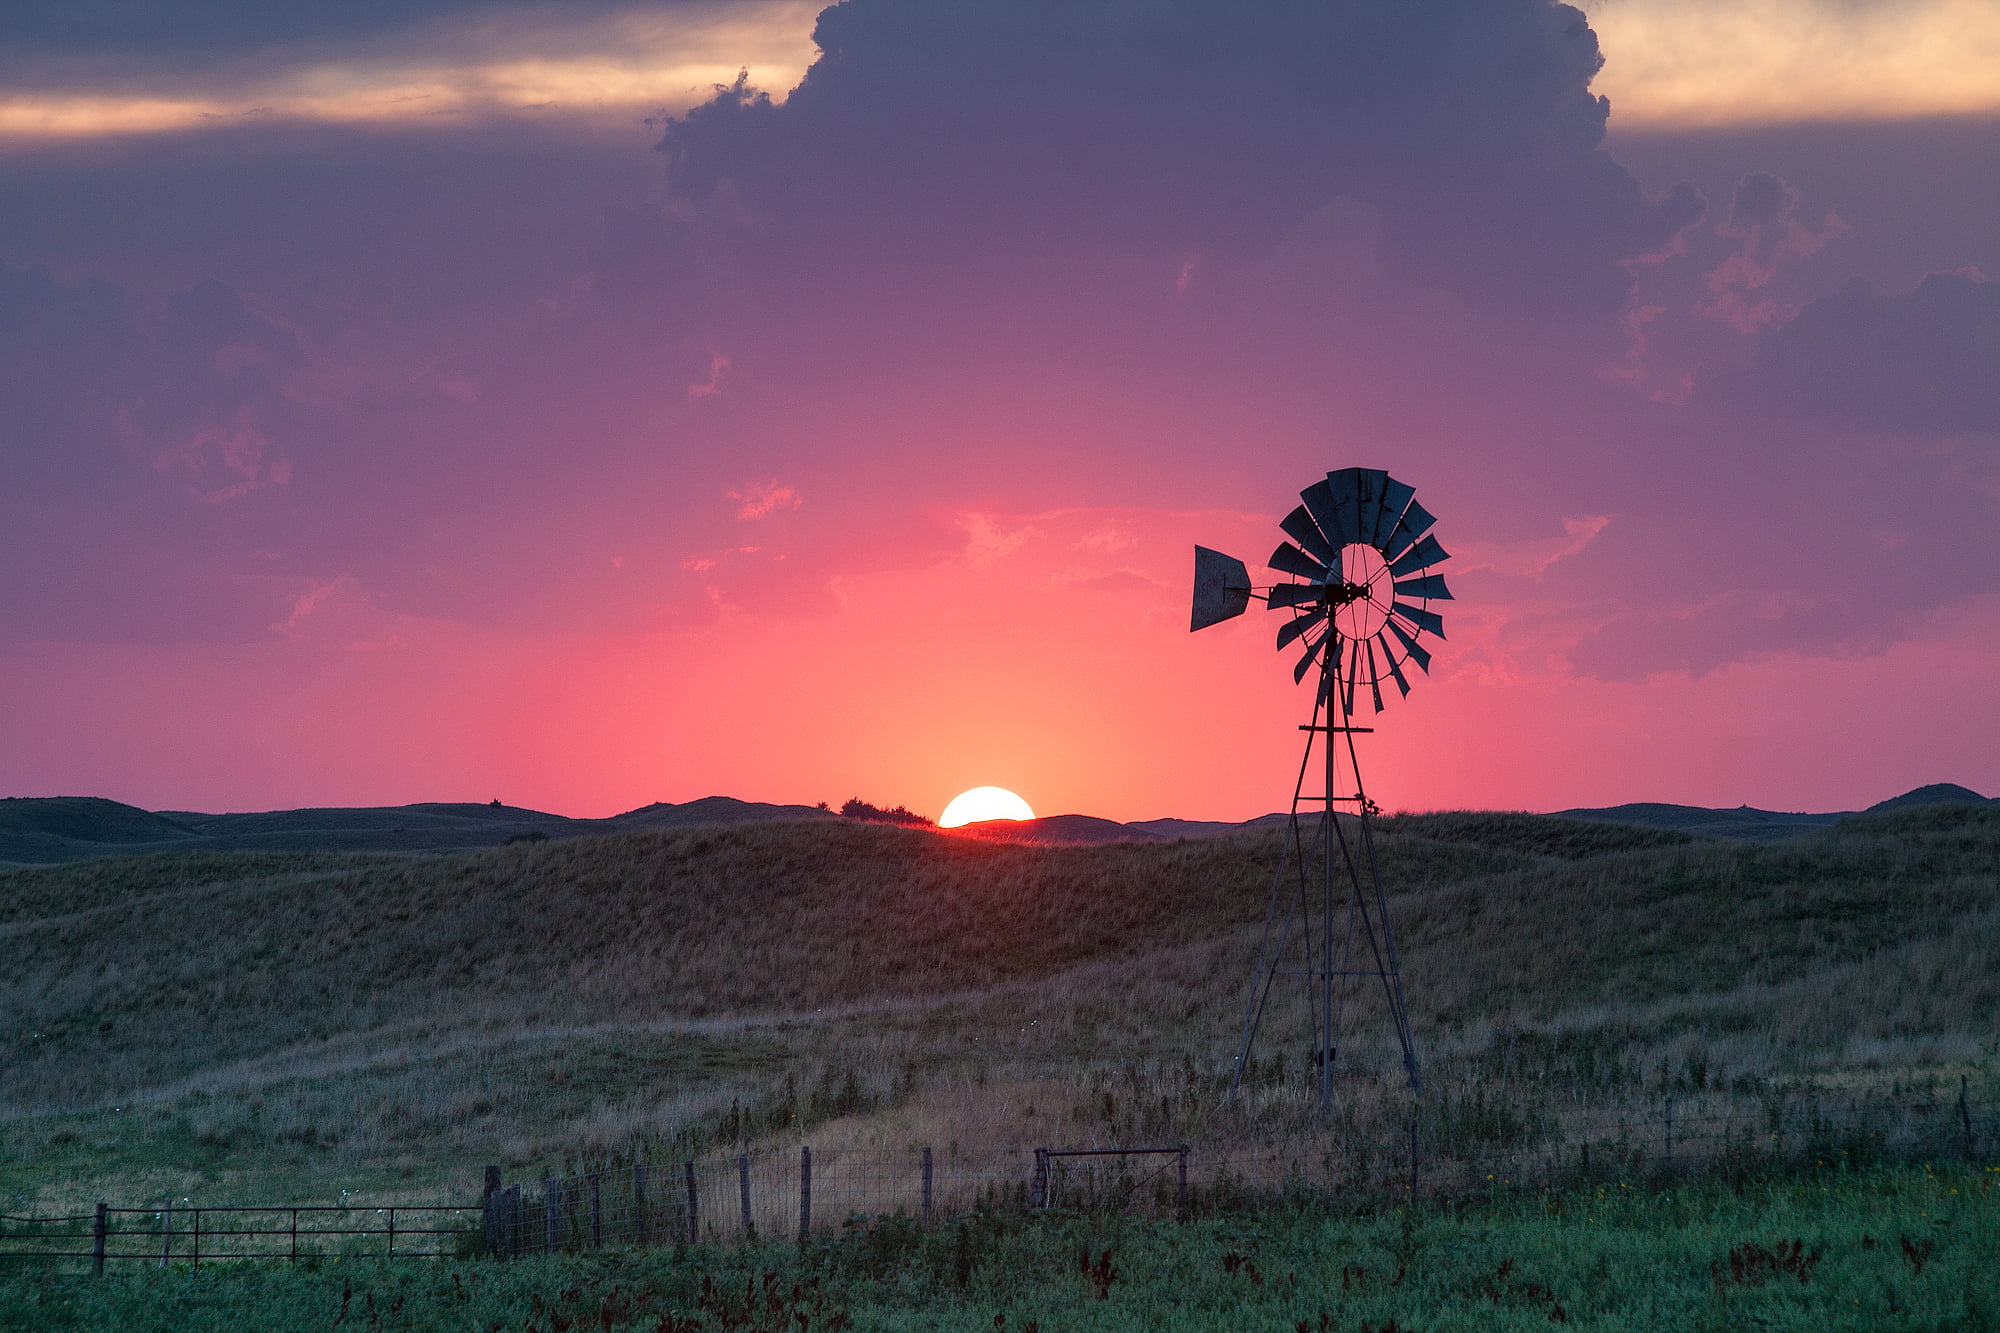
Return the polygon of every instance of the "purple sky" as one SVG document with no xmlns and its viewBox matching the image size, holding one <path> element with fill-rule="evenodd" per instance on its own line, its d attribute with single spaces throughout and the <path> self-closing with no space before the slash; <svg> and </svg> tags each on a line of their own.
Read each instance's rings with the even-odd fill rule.
<svg viewBox="0 0 2000 1333">
<path fill-rule="evenodd" d="M 96 793 L 163 809 L 491 798 L 588 815 L 719 792 L 774 801 L 864 798 L 934 812 L 966 786 L 1011 786 L 1043 812 L 1242 817 L 1283 804 L 1302 709 L 1261 612 L 1190 638 L 1188 546 L 1199 540 L 1260 565 L 1299 489 L 1336 466 L 1388 467 L 1438 515 L 1457 598 L 1430 677 L 1384 717 L 1367 760 L 1385 806 L 1550 808 L 1636 799 L 1841 809 L 1935 780 L 2000 789 L 2000 82 L 2000 18 L 1952 0 L 1800 0 L 1755 10 L 1607 0 L 1585 12 L 1530 0 L 1267 4 L 851 0 L 819 16 L 800 4 L 262 4 L 28 0 L 0 29 L 0 620 L 0 793 Z"/>
</svg>

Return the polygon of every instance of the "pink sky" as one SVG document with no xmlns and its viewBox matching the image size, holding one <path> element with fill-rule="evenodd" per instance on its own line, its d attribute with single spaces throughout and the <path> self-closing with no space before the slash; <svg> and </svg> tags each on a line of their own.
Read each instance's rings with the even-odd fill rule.
<svg viewBox="0 0 2000 1333">
<path fill-rule="evenodd" d="M 661 89 L 679 119 L 477 113 L 393 125 L 309 110 L 135 126 L 132 94 L 103 131 L 17 136 L 0 157 L 0 449 L 10 485 L 0 504 L 0 794 L 99 794 L 153 808 L 236 809 L 486 798 L 584 816 L 719 793 L 783 803 L 861 798 L 935 813 L 960 789 L 1000 784 L 1047 813 L 1239 819 L 1285 805 L 1306 710 L 1263 610 L 1191 637 L 1186 613 L 1194 542 L 1262 564 L 1299 489 L 1334 467 L 1387 467 L 1437 513 L 1455 594 L 1431 675 L 1384 714 L 1363 758 L 1385 808 L 1556 808 L 1637 800 L 1851 809 L 1930 781 L 2000 792 L 2000 283 L 2000 124 L 1989 109 L 1803 105 L 1796 117 L 1671 116 L 1666 84 L 1634 85 L 1641 123 L 1621 133 L 1614 38 L 1539 0 L 1447 5 L 1422 23 L 1386 0 L 1300 15 L 1187 5 L 1142 37 L 1092 15 L 1051 36 L 1060 6 L 855 0 L 823 23 L 812 73 L 699 101 Z M 78 70 L 230 74 L 370 33 L 291 35 L 215 0 L 179 35 L 130 34 L 108 55 L 45 14 L 16 49 L 51 108 L 111 97 Z M 660 71 L 781 58 L 807 11 L 670 5 L 682 27 L 648 28 Z M 609 4 L 578 18 L 573 46 L 637 30 Z M 427 12 L 426 42 L 478 16 L 470 2 Z M 1708 97 L 1744 96 L 1719 63 Z"/>
</svg>

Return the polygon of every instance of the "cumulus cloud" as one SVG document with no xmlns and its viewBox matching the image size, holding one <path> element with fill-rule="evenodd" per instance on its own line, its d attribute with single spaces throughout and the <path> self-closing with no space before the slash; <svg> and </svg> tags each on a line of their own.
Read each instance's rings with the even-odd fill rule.
<svg viewBox="0 0 2000 1333">
<path fill-rule="evenodd" d="M 1609 106 L 1588 87 L 1603 60 L 1581 12 L 1540 0 L 1465 0 L 1418 9 L 1390 0 L 1079 6 L 1066 0 L 851 0 L 823 12 L 814 35 L 821 55 L 782 105 L 742 80 L 670 124 L 661 142 L 680 188 L 696 198 L 720 197 L 813 254 L 919 262 L 944 250 L 1020 255 L 1141 256 L 1185 293 L 1198 272 L 1188 261 L 1262 257 L 1312 213 L 1342 199 L 1380 215 L 1381 259 L 1400 280 L 1543 310 L 1605 314 L 1623 306 L 1628 281 L 1618 261 L 1659 248 L 1700 210 L 1687 188 L 1653 199 L 1601 147 Z"/>
<path fill-rule="evenodd" d="M 1805 225 L 1797 216 L 1803 194 L 1795 187 L 1765 171 L 1742 176 L 1735 188 L 1728 217 L 1715 228 L 1718 235 L 1736 243 L 1736 248 L 1705 276 L 1709 297 L 1700 307 L 1701 313 L 1742 333 L 1752 333 L 1794 313 L 1795 309 L 1765 294 L 1783 263 L 1812 255 L 1846 232 L 1846 224 L 1830 212 L 1816 229 Z"/>
</svg>

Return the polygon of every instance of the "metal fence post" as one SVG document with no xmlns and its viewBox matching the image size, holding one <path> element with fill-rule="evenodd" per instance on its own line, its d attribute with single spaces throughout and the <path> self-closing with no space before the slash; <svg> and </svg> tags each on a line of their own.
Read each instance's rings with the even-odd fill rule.
<svg viewBox="0 0 2000 1333">
<path fill-rule="evenodd" d="M 99 1201 L 95 1209 L 93 1232 L 93 1252 L 92 1257 L 93 1275 L 101 1277 L 104 1271 L 107 1223 L 107 1203 Z"/>
<path fill-rule="evenodd" d="M 921 1163 L 921 1215 L 923 1223 L 928 1224 L 933 1220 L 933 1157 L 931 1147 L 927 1145 L 922 1148 Z"/>
<path fill-rule="evenodd" d="M 691 1245 L 699 1242 L 699 1204 L 696 1171 L 696 1164 L 692 1159 L 684 1162 L 686 1202 L 686 1231 L 687 1243 Z"/>
<path fill-rule="evenodd" d="M 811 1190 L 812 1184 L 811 1151 L 809 1146 L 801 1146 L 800 1200 L 798 1241 L 802 1245 L 806 1243 L 810 1231 L 811 1219 Z"/>
<path fill-rule="evenodd" d="M 295 1207 L 290 1210 L 290 1261 L 296 1263 L 298 1256 L 298 1209 Z"/>
<path fill-rule="evenodd" d="M 554 1254 L 559 1247 L 560 1223 L 560 1186 L 557 1178 L 545 1178 L 544 1228 L 545 1232 L 545 1253 Z"/>
<path fill-rule="evenodd" d="M 635 1217 L 635 1234 L 638 1245 L 644 1246 L 650 1242 L 650 1224 L 646 1188 L 646 1166 L 644 1162 L 635 1162 L 633 1168 L 633 1188 Z"/>
<path fill-rule="evenodd" d="M 387 1246 L 385 1255 L 386 1259 L 393 1259 L 395 1254 L 394 1246 L 395 1240 L 395 1209 L 392 1205 L 387 1211 Z"/>
<path fill-rule="evenodd" d="M 170 1197 L 164 1205 L 162 1212 L 162 1247 L 159 1267 L 163 1269 L 168 1266 L 170 1257 L 172 1214 L 172 1202 Z"/>
<path fill-rule="evenodd" d="M 1179 1220 L 1187 1221 L 1190 1213 L 1188 1169 L 1189 1163 L 1189 1146 L 1184 1144 L 1179 1146 L 1177 1157 L 1178 1176 L 1177 1185 L 1177 1215 Z"/>
<path fill-rule="evenodd" d="M 755 1229 L 752 1214 L 750 1176 L 750 1159 L 748 1153 L 740 1154 L 737 1159 L 741 1210 L 742 1229 L 746 1236 L 754 1239 Z"/>
<path fill-rule="evenodd" d="M 1670 1095 L 1665 1098 L 1664 1131 L 1664 1160 L 1667 1170 L 1673 1170 L 1673 1149 L 1674 1139 L 1673 1128 L 1674 1098 Z"/>
<path fill-rule="evenodd" d="M 201 1209 L 197 1206 L 193 1211 L 191 1234 L 191 1263 L 193 1267 L 198 1268 L 200 1260 L 201 1216 Z"/>
<path fill-rule="evenodd" d="M 601 1172 L 593 1171 L 587 1174 L 589 1197 L 590 1227 L 590 1245 L 593 1249 L 602 1247 Z"/>
<path fill-rule="evenodd" d="M 1035 1163 L 1031 1202 L 1033 1208 L 1038 1210 L 1047 1208 L 1050 1182 L 1049 1177 L 1049 1150 L 1045 1147 L 1040 1147 L 1035 1150 Z"/>
</svg>

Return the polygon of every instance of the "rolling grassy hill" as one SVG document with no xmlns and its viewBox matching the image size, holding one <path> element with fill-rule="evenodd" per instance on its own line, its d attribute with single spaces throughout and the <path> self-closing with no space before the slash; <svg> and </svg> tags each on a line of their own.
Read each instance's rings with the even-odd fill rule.
<svg viewBox="0 0 2000 1333">
<path fill-rule="evenodd" d="M 415 1192 L 462 1189 L 483 1159 L 537 1167 L 673 1139 L 688 1149 L 835 1120 L 848 1132 L 1011 1143 L 1175 1133 L 1201 1142 L 1248 1141 L 1270 1127 L 1215 1096 L 1234 1047 L 1248 965 L 1280 845 L 1278 831 L 1042 848 L 823 819 L 614 833 L 444 855 L 186 851 L 0 873 L 0 1138 L 9 1148 L 0 1188 L 20 1199 L 96 1193 L 312 1191 L 314 1181 L 373 1182 Z M 1892 1087 L 1970 1072 L 1988 1087 L 2000 1000 L 2000 809 L 1915 805 L 1772 845 L 1695 838 L 1677 831 L 1525 815 L 1422 815 L 1383 820 L 1380 842 L 1434 1105 L 1505 1104 L 1518 1119 L 1557 1104 L 1610 1119 L 1653 1105 L 1663 1089 L 1729 1100 L 1781 1086 Z M 1305 1019 L 1297 997 L 1278 994 L 1266 1023 L 1256 1103 L 1295 1129 Z M 1348 1049 L 1356 1098 L 1394 1099 L 1378 1023 Z"/>
<path fill-rule="evenodd" d="M 656 803 L 604 819 L 578 819 L 499 803 L 426 802 L 394 807 L 335 807 L 224 814 L 179 811 L 151 812 L 100 797 L 0 798 L 0 865 L 47 864 L 179 850 L 312 852 L 327 851 L 438 852 L 635 830 L 834 818 L 827 811 L 809 806 L 781 806 L 717 796 L 680 804 Z"/>
</svg>

